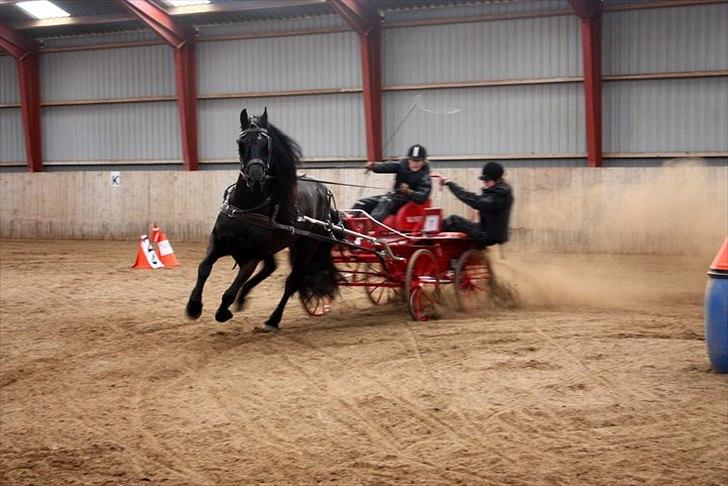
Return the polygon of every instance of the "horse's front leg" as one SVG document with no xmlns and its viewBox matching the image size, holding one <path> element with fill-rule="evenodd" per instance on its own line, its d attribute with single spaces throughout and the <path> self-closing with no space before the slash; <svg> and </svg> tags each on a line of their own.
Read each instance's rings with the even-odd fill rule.
<svg viewBox="0 0 728 486">
<path fill-rule="evenodd" d="M 202 298 L 202 294 L 205 283 L 211 273 L 212 267 L 221 255 L 215 251 L 214 244 L 210 243 L 207 254 L 198 267 L 198 275 L 196 284 L 191 293 L 186 308 L 186 313 L 189 318 L 196 319 L 200 317 L 203 307 Z"/>
<path fill-rule="evenodd" d="M 251 290 L 275 271 L 277 267 L 275 259 L 271 254 L 263 260 L 264 266 L 260 271 L 249 280 L 245 282 L 240 291 L 236 301 L 236 310 L 240 311 L 243 307 L 247 296 Z"/>
<path fill-rule="evenodd" d="M 219 322 L 225 322 L 232 318 L 233 314 L 229 309 L 230 305 L 234 302 L 239 290 L 248 279 L 255 269 L 258 263 L 258 260 L 251 260 L 247 261 L 237 258 L 234 259 L 239 266 L 239 270 L 237 275 L 230 287 L 225 291 L 222 297 L 220 305 L 215 315 L 215 319 Z"/>
</svg>

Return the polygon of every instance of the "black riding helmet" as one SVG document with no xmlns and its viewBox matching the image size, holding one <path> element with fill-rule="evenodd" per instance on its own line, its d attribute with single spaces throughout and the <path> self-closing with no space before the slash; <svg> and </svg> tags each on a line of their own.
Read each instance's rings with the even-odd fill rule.
<svg viewBox="0 0 728 486">
<path fill-rule="evenodd" d="M 478 178 L 483 181 L 488 180 L 496 180 L 501 179 L 504 173 L 504 169 L 502 165 L 496 162 L 491 161 L 485 164 L 482 169 L 482 175 Z"/>
<path fill-rule="evenodd" d="M 425 147 L 420 144 L 415 144 L 408 149 L 407 154 L 407 158 L 412 159 L 418 160 L 422 160 L 426 159 L 427 155 L 427 151 L 426 151 Z"/>
</svg>

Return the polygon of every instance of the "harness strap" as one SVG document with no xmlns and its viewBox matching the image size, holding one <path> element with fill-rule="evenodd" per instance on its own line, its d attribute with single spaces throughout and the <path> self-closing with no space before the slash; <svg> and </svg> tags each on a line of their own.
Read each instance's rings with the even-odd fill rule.
<svg viewBox="0 0 728 486">
<path fill-rule="evenodd" d="M 262 203 L 254 207 L 245 209 L 241 209 L 231 205 L 229 201 L 233 190 L 230 188 L 234 188 L 235 183 L 226 190 L 226 191 L 222 207 L 229 208 L 224 211 L 230 216 L 234 216 L 233 215 L 250 213 L 259 214 L 254 212 L 263 208 L 267 205 L 271 203 L 271 198 L 269 197 L 265 199 Z"/>
<path fill-rule="evenodd" d="M 221 210 L 230 217 L 251 225 L 270 230 L 280 230 L 298 236 L 303 236 L 324 242 L 337 244 L 358 249 L 362 249 L 353 243 L 330 236 L 323 235 L 290 225 L 281 224 L 277 222 L 272 218 L 259 213 L 251 213 L 224 202 L 221 206 Z M 329 230 L 333 235 L 333 223 L 329 223 Z M 384 253 L 375 251 L 378 256 L 384 257 Z M 277 214 L 277 205 L 275 213 Z"/>
</svg>

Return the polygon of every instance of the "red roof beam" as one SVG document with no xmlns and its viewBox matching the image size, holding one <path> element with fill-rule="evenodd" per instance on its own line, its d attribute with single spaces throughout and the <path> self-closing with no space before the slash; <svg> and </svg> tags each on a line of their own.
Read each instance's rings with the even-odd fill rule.
<svg viewBox="0 0 728 486">
<path fill-rule="evenodd" d="M 348 25 L 360 35 L 364 36 L 368 35 L 371 30 L 380 26 L 380 20 L 376 11 L 366 6 L 362 0 L 329 0 L 329 5 L 346 21 Z"/>
<path fill-rule="evenodd" d="M 603 5 L 601 0 L 569 0 L 573 10 L 581 20 L 588 20 L 598 13 L 601 13 L 603 9 Z"/>
<path fill-rule="evenodd" d="M 193 32 L 177 22 L 165 11 L 148 0 L 120 0 L 127 8 L 144 22 L 174 48 L 178 48 L 187 42 L 193 40 L 194 36 Z"/>
<path fill-rule="evenodd" d="M 16 31 L 0 23 L 0 47 L 12 55 L 15 59 L 20 60 L 28 55 L 37 53 L 39 46 L 34 40 L 28 38 Z"/>
</svg>

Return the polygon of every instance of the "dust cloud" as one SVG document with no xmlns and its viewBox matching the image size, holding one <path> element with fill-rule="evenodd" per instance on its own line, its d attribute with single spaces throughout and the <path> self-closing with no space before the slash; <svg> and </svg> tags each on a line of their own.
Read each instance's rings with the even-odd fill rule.
<svg viewBox="0 0 728 486">
<path fill-rule="evenodd" d="M 525 195 L 531 207 L 521 214 L 523 223 L 534 222 L 532 233 L 543 237 L 531 237 L 532 250 L 526 242 L 516 245 L 515 252 L 506 247 L 491 254 L 499 284 L 513 292 L 519 305 L 558 306 L 630 307 L 648 302 L 701 302 L 706 280 L 705 272 L 728 231 L 728 167 L 706 168 L 699 160 L 668 164 L 661 168 L 635 170 L 633 175 L 626 171 L 624 178 L 604 177 L 605 172 L 595 171 L 584 187 L 549 188 L 533 186 L 542 203 L 538 205 L 538 217 L 527 213 L 534 210 L 534 195 Z M 562 240 L 553 236 L 561 228 L 572 228 L 560 233 Z M 575 198 L 575 194 L 583 194 L 583 199 Z M 716 174 L 722 179 L 716 183 Z M 563 253 L 565 247 L 572 251 Z M 570 235 L 573 241 L 565 241 Z"/>
</svg>

